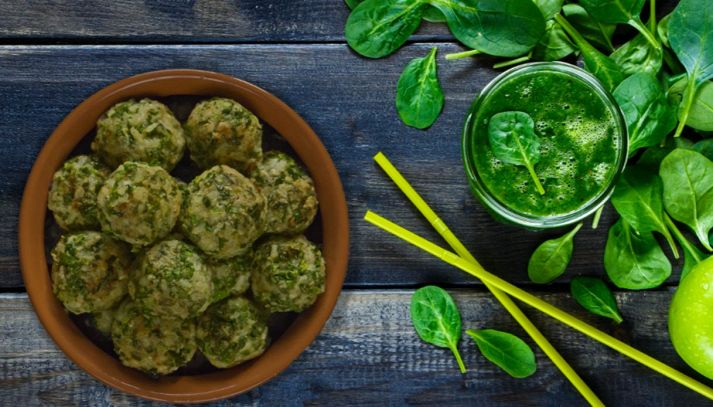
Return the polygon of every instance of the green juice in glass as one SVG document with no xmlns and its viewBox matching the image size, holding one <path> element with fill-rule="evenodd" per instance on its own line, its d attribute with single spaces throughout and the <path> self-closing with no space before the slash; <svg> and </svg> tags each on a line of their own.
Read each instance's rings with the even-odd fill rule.
<svg viewBox="0 0 713 407">
<path fill-rule="evenodd" d="M 561 63 L 535 63 L 518 67 L 504 73 L 486 87 L 473 105 L 466 124 L 462 146 L 466 170 L 474 193 L 498 219 L 532 228 L 550 228 L 573 223 L 591 214 L 608 199 L 626 160 L 627 140 L 625 123 L 614 100 L 591 75 L 572 65 Z M 526 167 L 505 163 L 494 156 L 488 136 L 488 122 L 495 114 L 509 111 L 526 112 L 535 122 L 535 133 L 540 141 L 540 159 L 533 167 L 544 189 L 544 194 L 539 193 Z"/>
</svg>

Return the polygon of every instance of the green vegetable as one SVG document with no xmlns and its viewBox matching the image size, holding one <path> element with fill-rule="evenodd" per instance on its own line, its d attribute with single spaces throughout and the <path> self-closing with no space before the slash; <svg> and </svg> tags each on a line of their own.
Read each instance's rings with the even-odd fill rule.
<svg viewBox="0 0 713 407">
<path fill-rule="evenodd" d="M 580 0 L 580 4 L 585 8 L 594 19 L 603 23 L 610 24 L 627 24 L 638 30 L 655 49 L 661 50 L 661 46 L 653 35 L 643 23 L 640 18 L 640 14 L 644 5 L 647 0 Z"/>
<path fill-rule="evenodd" d="M 655 232 L 661 233 L 667 241 L 675 257 L 678 258 L 678 251 L 672 236 L 665 223 L 662 198 L 663 194 L 663 185 L 661 179 L 658 175 L 643 168 L 635 167 L 629 167 L 621 176 L 611 197 L 611 202 L 624 221 L 640 235 Z"/>
<path fill-rule="evenodd" d="M 692 145 L 691 149 L 701 154 L 707 158 L 713 161 L 713 139 L 704 139 Z"/>
<path fill-rule="evenodd" d="M 669 43 L 688 74 L 688 81 L 679 112 L 680 122 L 675 134 L 676 137 L 680 136 L 686 124 L 698 89 L 707 81 L 713 77 L 713 8 L 708 0 L 681 0 L 673 12 L 669 24 Z"/>
<path fill-rule="evenodd" d="M 465 374 L 466 370 L 457 346 L 461 336 L 461 318 L 457 307 L 451 296 L 444 290 L 435 286 L 426 286 L 415 291 L 411 299 L 410 314 L 413 325 L 417 333 L 422 340 L 438 347 L 450 349 L 455 357 L 461 372 Z"/>
<path fill-rule="evenodd" d="M 627 126 L 629 141 L 629 155 L 632 156 L 638 149 L 659 144 L 672 131 L 676 124 L 675 114 L 659 82 L 653 75 L 645 73 L 638 73 L 627 78 L 614 90 L 613 94 L 624 116 Z"/>
<path fill-rule="evenodd" d="M 414 58 L 406 67 L 401 75 L 397 85 L 396 106 L 402 121 L 408 125 L 420 129 L 424 129 L 432 125 L 438 117 L 444 104 L 444 96 L 437 75 L 436 53 L 438 49 L 434 47 L 425 58 Z"/>
<path fill-rule="evenodd" d="M 350 47 L 363 56 L 371 58 L 381 58 L 394 52 L 403 45 L 411 34 L 419 27 L 423 13 L 427 5 L 423 0 L 366 0 L 357 6 L 351 13 L 346 23 L 345 36 Z"/>
<path fill-rule="evenodd" d="M 351 9 L 352 9 L 356 8 L 359 4 L 363 2 L 365 0 L 345 0 L 346 5 Z"/>
<path fill-rule="evenodd" d="M 662 284 L 671 275 L 671 264 L 651 232 L 638 235 L 633 230 L 624 220 L 620 220 L 612 226 L 609 231 L 604 253 L 604 266 L 608 276 L 617 287 L 626 289 L 639 290 L 653 288 Z"/>
<path fill-rule="evenodd" d="M 560 25 L 555 20 L 548 20 L 546 23 L 546 29 L 545 33 L 534 48 L 532 57 L 536 60 L 547 61 L 557 61 L 562 59 L 575 52 L 576 48 Z"/>
<path fill-rule="evenodd" d="M 615 61 L 603 54 L 595 48 L 565 19 L 560 15 L 556 15 L 555 19 L 575 43 L 581 52 L 585 67 L 590 72 L 596 76 L 607 90 L 612 91 L 625 79 L 625 75 Z"/>
<path fill-rule="evenodd" d="M 423 15 L 423 19 L 429 22 L 436 23 L 445 23 L 446 21 L 445 17 L 442 12 L 433 6 L 428 6 Z"/>
<path fill-rule="evenodd" d="M 694 245 L 690 243 L 673 222 L 668 215 L 665 215 L 665 220 L 668 227 L 674 235 L 683 249 L 684 257 L 684 264 L 682 269 L 680 278 L 681 280 L 699 263 L 705 259 L 708 256 L 700 250 Z"/>
<path fill-rule="evenodd" d="M 564 0 L 532 0 L 542 13 L 545 20 L 552 20 L 556 14 L 560 12 L 563 6 Z"/>
<path fill-rule="evenodd" d="M 537 367 L 534 353 L 530 347 L 522 339 L 512 334 L 492 329 L 483 329 L 475 331 L 469 329 L 466 332 L 476 343 L 483 356 L 502 369 L 511 376 L 517 378 L 525 378 L 535 373 Z"/>
<path fill-rule="evenodd" d="M 669 38 L 668 40 L 669 35 L 668 33 L 669 29 L 668 27 L 670 22 L 671 14 L 668 14 L 660 20 L 657 26 L 657 34 L 660 41 L 665 47 L 670 47 Z"/>
<path fill-rule="evenodd" d="M 628 42 L 622 45 L 609 56 L 619 65 L 625 75 L 629 76 L 639 72 L 643 72 L 655 75 L 661 70 L 663 62 L 663 53 L 661 47 L 657 48 L 653 46 L 647 41 L 645 37 L 640 34 Z"/>
<path fill-rule="evenodd" d="M 494 56 L 511 57 L 519 56 L 526 53 L 535 46 L 545 31 L 545 25 L 544 18 L 535 4 L 530 0 L 510 0 L 506 2 L 499 0 L 429 0 L 430 4 L 440 10 L 444 15 L 451 32 L 459 41 L 469 47 Z"/>
<path fill-rule="evenodd" d="M 539 193 L 544 194 L 544 189 L 534 170 L 534 165 L 540 160 L 540 141 L 534 130 L 534 121 L 527 113 L 511 111 L 498 113 L 492 116 L 489 123 L 488 132 L 489 142 L 494 155 L 498 159 L 503 162 L 509 164 L 525 166 L 529 172 Z"/>
<path fill-rule="evenodd" d="M 698 130 L 705 131 L 713 131 L 713 81 L 706 81 L 699 87 L 691 104 L 686 122 L 686 125 Z M 675 83 L 669 90 L 669 94 L 674 98 L 678 100 L 682 99 L 687 87 L 688 82 L 685 77 Z M 683 117 L 680 115 L 684 112 L 679 112 L 679 117 Z"/>
<path fill-rule="evenodd" d="M 615 298 L 605 283 L 600 278 L 584 277 L 579 276 L 574 278 L 571 282 L 571 293 L 574 299 L 584 308 L 590 312 L 613 320 L 617 323 L 621 323 L 623 320 L 618 309 Z"/>
<path fill-rule="evenodd" d="M 545 284 L 550 282 L 562 275 L 565 271 L 571 259 L 573 250 L 573 238 L 582 226 L 581 222 L 568 233 L 558 238 L 548 240 L 542 243 L 534 252 L 530 258 L 528 265 L 528 275 L 531 281 L 541 284 Z"/>
<path fill-rule="evenodd" d="M 672 218 L 687 225 L 691 228 L 708 251 L 713 251 L 708 240 L 709 231 L 713 228 L 713 163 L 698 152 L 677 148 L 664 158 L 659 170 L 664 186 L 664 203 L 666 210 Z"/>
<path fill-rule="evenodd" d="M 592 18 L 586 10 L 578 4 L 567 4 L 562 7 L 562 12 L 567 19 L 576 30 L 587 40 L 596 46 L 609 51 L 613 51 L 614 47 L 612 43 L 612 38 L 616 28 L 616 24 L 604 24 Z"/>
<path fill-rule="evenodd" d="M 676 148 L 691 149 L 693 148 L 693 143 L 689 140 L 683 137 L 680 137 L 668 142 L 663 146 L 659 145 L 650 147 L 646 149 L 637 162 L 637 167 L 646 168 L 651 171 L 658 173 L 659 171 L 661 161 L 672 151 Z"/>
</svg>

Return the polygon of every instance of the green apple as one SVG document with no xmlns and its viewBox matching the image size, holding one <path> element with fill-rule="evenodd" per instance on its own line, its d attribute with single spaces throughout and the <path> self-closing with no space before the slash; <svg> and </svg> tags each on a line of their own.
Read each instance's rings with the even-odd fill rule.
<svg viewBox="0 0 713 407">
<path fill-rule="evenodd" d="M 671 339 L 676 351 L 688 365 L 709 379 L 713 379 L 713 255 L 694 267 L 688 275 L 683 279 L 674 295 L 669 312 L 668 326 Z"/>
</svg>

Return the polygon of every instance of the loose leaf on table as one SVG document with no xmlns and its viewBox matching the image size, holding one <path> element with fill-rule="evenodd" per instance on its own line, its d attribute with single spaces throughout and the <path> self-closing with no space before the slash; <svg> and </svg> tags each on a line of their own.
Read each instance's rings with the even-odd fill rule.
<svg viewBox="0 0 713 407">
<path fill-rule="evenodd" d="M 574 299 L 584 308 L 590 312 L 613 320 L 617 323 L 621 323 L 623 320 L 618 309 L 614 296 L 605 283 L 600 278 L 584 277 L 580 276 L 574 278 L 571 282 L 571 293 Z"/>
<path fill-rule="evenodd" d="M 661 46 L 654 36 L 642 22 L 640 16 L 641 12 L 646 0 L 580 0 L 580 4 L 584 7 L 593 18 L 603 23 L 610 24 L 627 24 L 638 30 L 652 46 L 660 50 Z"/>
<path fill-rule="evenodd" d="M 426 286 L 415 291 L 411 300 L 410 313 L 412 322 L 417 333 L 422 340 L 438 347 L 450 349 L 456 359 L 461 372 L 465 373 L 466 369 L 458 349 L 458 345 L 461 335 L 461 318 L 458 308 L 451 296 L 444 290 L 435 286 Z"/>
<path fill-rule="evenodd" d="M 704 131 L 713 131 L 713 81 L 708 80 L 703 83 L 696 92 L 693 100 L 689 109 L 686 124 L 694 129 Z M 689 81 L 685 78 L 674 83 L 669 90 L 669 94 L 675 100 L 682 101 Z M 682 118 L 682 111 L 680 111 L 678 116 Z"/>
<path fill-rule="evenodd" d="M 494 56 L 513 57 L 525 54 L 535 46 L 544 33 L 545 29 L 545 21 L 537 6 L 530 0 L 429 0 L 430 4 L 440 10 L 444 15 L 449 28 L 453 35 L 461 42 L 469 47 Z"/>
<path fill-rule="evenodd" d="M 445 22 L 445 18 L 441 12 L 437 9 L 431 6 L 428 6 L 423 13 L 422 18 L 427 21 L 437 23 L 441 23 Z M 366 0 L 345 0 L 345 2 L 350 9 L 353 9 Z"/>
<path fill-rule="evenodd" d="M 604 266 L 608 276 L 615 285 L 620 288 L 635 290 L 649 289 L 659 286 L 670 276 L 672 268 L 670 262 L 654 237 L 652 233 L 642 233 L 637 235 L 631 227 L 621 219 L 610 228 L 604 252 Z"/>
<path fill-rule="evenodd" d="M 350 47 L 363 56 L 371 58 L 381 58 L 394 52 L 403 45 L 412 33 L 419 27 L 423 13 L 427 5 L 423 0 L 366 0 L 358 5 L 351 13 L 346 23 L 345 30 L 345 36 Z"/>
<path fill-rule="evenodd" d="M 672 131 L 676 124 L 676 119 L 674 110 L 665 94 L 661 85 L 655 76 L 645 73 L 638 73 L 627 78 L 614 90 L 613 94 L 624 116 L 627 126 L 629 141 L 629 155 L 631 156 L 640 148 L 658 145 Z"/>
<path fill-rule="evenodd" d="M 639 235 L 657 232 L 663 235 L 668 243 L 675 257 L 678 258 L 678 251 L 672 235 L 665 224 L 663 205 L 663 184 L 660 177 L 644 168 L 636 167 L 627 168 L 620 178 L 611 197 L 611 202 L 624 221 L 636 231 Z"/>
<path fill-rule="evenodd" d="M 420 129 L 424 129 L 432 125 L 438 117 L 443 107 L 444 97 L 437 75 L 437 69 L 436 56 L 437 48 L 434 47 L 425 58 L 414 58 L 405 68 L 399 79 L 397 86 L 396 106 L 400 117 L 405 124 Z"/>
<path fill-rule="evenodd" d="M 613 51 L 614 47 L 612 43 L 612 38 L 616 28 L 616 24 L 604 24 L 592 18 L 586 10 L 578 4 L 567 4 L 562 7 L 562 12 L 566 18 L 571 24 L 583 37 L 594 45 L 609 52 Z"/>
<path fill-rule="evenodd" d="M 593 47 L 565 18 L 560 15 L 556 15 L 555 19 L 570 37 L 580 50 L 585 67 L 590 72 L 599 79 L 602 84 L 607 90 L 612 91 L 625 79 L 625 76 L 616 62 Z"/>
<path fill-rule="evenodd" d="M 676 55 L 685 68 L 688 75 L 688 83 L 685 90 L 679 111 L 679 124 L 675 135 L 680 136 L 686 124 L 698 89 L 707 81 L 713 77 L 713 9 L 709 0 L 681 0 L 673 12 L 668 27 L 669 42 Z"/>
<path fill-rule="evenodd" d="M 664 201 L 665 209 L 672 218 L 689 226 L 693 231 L 707 250 L 713 251 L 708 239 L 708 235 L 713 225 L 713 162 L 696 151 L 677 148 L 665 157 L 661 164 L 659 172 L 663 181 L 664 189 Z"/>
<path fill-rule="evenodd" d="M 562 275 L 565 271 L 571 259 L 573 250 L 573 238 L 582 226 L 581 223 L 561 237 L 545 241 L 535 250 L 530 258 L 528 265 L 528 275 L 531 281 L 536 283 L 545 284 L 550 282 Z"/>
<path fill-rule="evenodd" d="M 537 367 L 534 353 L 528 344 L 518 337 L 509 333 L 491 329 L 472 330 L 468 329 L 466 332 L 476 343 L 483 356 L 502 369 L 511 376 L 517 378 L 525 378 L 535 373 Z"/>
<path fill-rule="evenodd" d="M 535 132 L 533 119 L 527 113 L 514 111 L 496 113 L 490 120 L 488 130 L 489 143 L 495 157 L 506 164 L 525 166 L 532 178 L 539 193 L 544 195 L 545 191 L 533 167 L 540 160 L 540 141 Z"/>
<path fill-rule="evenodd" d="M 639 72 L 643 72 L 655 75 L 661 70 L 663 59 L 663 55 L 662 48 L 657 48 L 653 46 L 647 41 L 645 37 L 640 34 L 632 39 L 615 50 L 610 56 L 620 66 L 623 73 L 628 76 Z"/>
</svg>

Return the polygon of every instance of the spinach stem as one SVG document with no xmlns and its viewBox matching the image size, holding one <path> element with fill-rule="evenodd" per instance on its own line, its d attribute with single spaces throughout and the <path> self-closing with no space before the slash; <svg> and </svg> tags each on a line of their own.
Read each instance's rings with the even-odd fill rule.
<svg viewBox="0 0 713 407">
<path fill-rule="evenodd" d="M 663 52 L 662 46 L 659 42 L 649 30 L 642 22 L 640 18 L 636 16 L 636 18 L 629 21 L 628 24 L 636 29 L 640 34 L 644 36 L 649 43 L 658 51 Z"/>
<path fill-rule="evenodd" d="M 532 52 L 531 50 L 528 54 L 521 57 L 510 60 L 497 63 L 493 65 L 493 69 L 498 69 L 515 65 L 521 63 L 526 62 L 530 60 L 532 56 Z"/>
<path fill-rule="evenodd" d="M 679 81 L 687 76 L 687 73 L 684 72 L 679 74 L 670 77 L 666 79 L 666 84 L 669 92 L 672 85 Z"/>
<path fill-rule="evenodd" d="M 680 113 L 678 126 L 674 135 L 674 137 L 680 137 L 686 124 L 690 111 L 692 105 L 695 97 L 696 90 L 697 90 L 695 77 L 688 77 L 688 83 L 686 89 L 684 93 L 684 98 L 681 105 L 679 109 Z"/>
<path fill-rule="evenodd" d="M 540 195 L 544 195 L 545 191 L 537 175 L 534 170 L 534 167 L 530 164 L 528 159 L 527 165 L 528 163 L 527 168 L 531 176 Z"/>
<path fill-rule="evenodd" d="M 452 53 L 445 55 L 445 59 L 448 60 L 455 60 L 464 58 L 477 55 L 482 53 L 481 51 L 473 49 L 474 50 L 470 50 L 456 53 Z"/>
<path fill-rule="evenodd" d="M 555 14 L 554 18 L 556 21 L 564 30 L 571 38 L 580 50 L 586 47 L 592 47 L 590 43 L 559 13 Z"/>
<path fill-rule="evenodd" d="M 456 346 L 457 345 L 454 345 L 450 348 L 455 357 L 459 367 L 461 373 L 464 374 L 467 372 L 467 369 Z"/>
<path fill-rule="evenodd" d="M 689 240 L 684 236 L 680 230 L 670 218 L 667 213 L 664 213 L 664 221 L 669 230 L 672 232 L 676 239 L 682 247 L 684 251 L 689 253 L 694 259 L 698 263 L 704 259 L 699 258 L 698 254 L 693 248 Z"/>
<path fill-rule="evenodd" d="M 605 203 L 595 212 L 592 223 L 592 229 L 597 229 L 598 226 L 606 203 Z"/>
<path fill-rule="evenodd" d="M 656 0 L 650 0 L 650 13 L 649 22 L 650 30 L 652 33 L 656 33 L 657 27 L 656 6 Z"/>
</svg>

